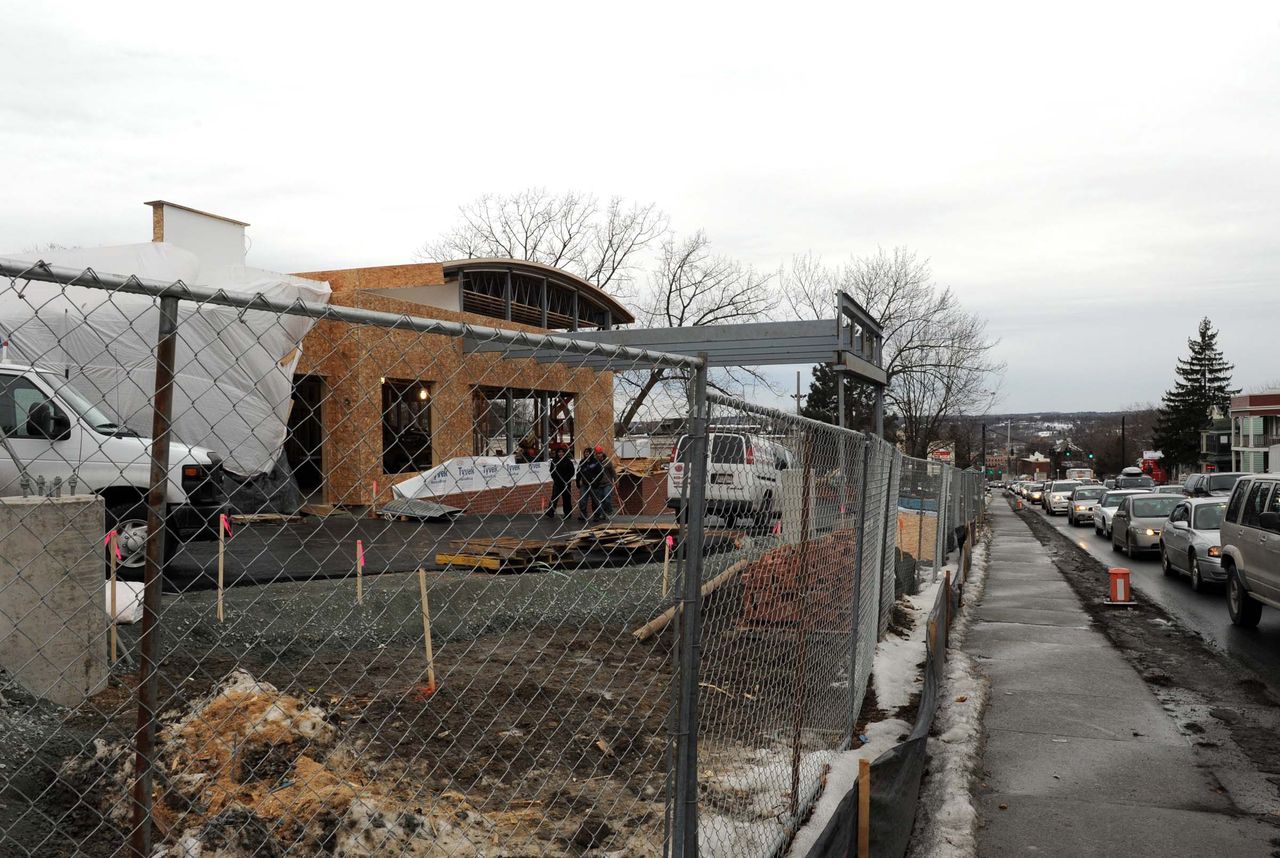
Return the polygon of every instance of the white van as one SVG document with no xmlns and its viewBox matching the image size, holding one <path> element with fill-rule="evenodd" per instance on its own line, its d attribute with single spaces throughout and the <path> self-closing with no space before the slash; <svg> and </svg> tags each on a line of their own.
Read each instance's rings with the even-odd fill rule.
<svg viewBox="0 0 1280 858">
<path fill-rule="evenodd" d="M 104 497 L 107 528 L 116 530 L 124 568 L 140 569 L 144 564 L 147 521 L 146 497 L 149 485 L 151 440 L 116 424 L 59 374 L 28 366 L 0 363 L 0 432 L 5 437 L 0 446 L 0 496 L 21 496 L 25 473 L 28 492 L 35 493 L 37 479 L 44 479 L 47 494 L 56 478 L 61 478 L 64 493 L 71 493 L 70 479 L 75 476 L 77 493 L 92 492 Z M 220 513 L 226 512 L 218 456 L 205 449 L 171 442 L 170 475 L 166 492 L 166 554 L 171 554 L 178 541 L 216 539 Z"/>
<path fill-rule="evenodd" d="M 775 441 L 759 436 L 742 433 L 709 433 L 708 481 L 705 490 L 706 513 L 731 521 L 735 518 L 750 517 L 759 527 L 768 524 L 779 514 L 774 500 L 780 492 L 781 472 L 793 467 L 794 458 L 790 451 Z M 668 507 L 679 512 L 684 490 L 684 478 L 688 465 L 690 438 L 683 434 L 677 442 L 668 474 Z"/>
</svg>

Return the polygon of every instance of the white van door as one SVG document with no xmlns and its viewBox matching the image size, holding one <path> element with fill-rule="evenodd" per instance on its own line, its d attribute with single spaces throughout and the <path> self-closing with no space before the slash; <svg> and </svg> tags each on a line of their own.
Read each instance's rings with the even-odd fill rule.
<svg viewBox="0 0 1280 858">
<path fill-rule="evenodd" d="M 65 410 L 31 380 L 23 376 L 0 374 L 0 429 L 7 438 L 7 449 L 0 445 L 0 496 L 21 496 L 20 472 L 23 467 L 33 480 L 43 476 L 50 487 L 54 478 L 59 476 L 66 482 L 75 469 L 79 455 L 78 422 L 73 422 Z M 15 455 L 20 462 L 12 461 Z"/>
</svg>

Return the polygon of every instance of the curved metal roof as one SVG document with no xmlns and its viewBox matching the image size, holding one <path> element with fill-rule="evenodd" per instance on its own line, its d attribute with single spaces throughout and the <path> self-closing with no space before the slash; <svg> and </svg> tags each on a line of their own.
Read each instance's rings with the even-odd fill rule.
<svg viewBox="0 0 1280 858">
<path fill-rule="evenodd" d="M 614 324 L 627 324 L 635 322 L 635 318 L 622 304 L 595 285 L 584 279 L 561 269 L 534 261 L 495 257 L 491 258 L 470 258 L 441 262 L 446 276 L 462 271 L 510 271 L 536 277 L 546 277 L 549 281 L 578 292 L 581 297 L 609 311 Z"/>
</svg>

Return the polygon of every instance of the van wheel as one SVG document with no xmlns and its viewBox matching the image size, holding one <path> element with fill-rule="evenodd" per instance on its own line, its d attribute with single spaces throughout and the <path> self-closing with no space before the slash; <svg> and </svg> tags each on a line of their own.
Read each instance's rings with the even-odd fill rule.
<svg viewBox="0 0 1280 858">
<path fill-rule="evenodd" d="M 771 493 L 765 493 L 761 500 L 753 517 L 754 526 L 763 529 L 767 530 L 771 524 L 774 517 L 773 506 L 773 499 Z"/>
<path fill-rule="evenodd" d="M 1256 627 L 1260 623 L 1262 605 L 1250 596 L 1241 583 L 1233 566 L 1228 572 L 1227 597 L 1228 609 L 1231 621 L 1235 625 L 1248 628 Z"/>
<path fill-rule="evenodd" d="M 118 562 L 120 576 L 127 579 L 135 578 L 141 581 L 144 568 L 148 526 L 148 507 L 142 498 L 116 499 L 105 509 L 105 520 L 107 531 L 117 531 L 117 542 L 121 556 Z M 178 539 L 170 531 L 166 534 L 162 564 L 166 564 L 176 555 Z M 104 552 L 105 561 L 109 569 L 110 559 Z"/>
</svg>

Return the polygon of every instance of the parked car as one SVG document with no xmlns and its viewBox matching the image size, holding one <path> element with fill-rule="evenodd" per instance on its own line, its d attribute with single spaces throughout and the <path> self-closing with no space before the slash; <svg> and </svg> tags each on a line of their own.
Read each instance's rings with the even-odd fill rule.
<svg viewBox="0 0 1280 858">
<path fill-rule="evenodd" d="M 1112 546 L 1114 551 L 1122 551 L 1131 558 L 1137 556 L 1138 552 L 1157 550 L 1164 525 L 1173 509 L 1180 502 L 1178 497 L 1150 492 L 1123 497 L 1112 518 Z"/>
<path fill-rule="evenodd" d="M 1072 492 L 1068 507 L 1068 521 L 1073 526 L 1092 520 L 1095 507 L 1106 491 L 1101 485 L 1081 485 Z"/>
<path fill-rule="evenodd" d="M 1142 490 L 1113 489 L 1105 492 L 1095 505 L 1093 513 L 1093 517 L 1095 532 L 1100 536 L 1112 537 L 1112 518 L 1121 501 L 1128 495 L 1143 494 Z"/>
<path fill-rule="evenodd" d="M 1247 475 L 1242 472 L 1223 472 L 1192 475 L 1184 486 L 1187 490 L 1188 495 L 1194 497 L 1229 497 L 1237 481 Z M 1196 480 L 1193 486 L 1191 480 Z"/>
<path fill-rule="evenodd" d="M 1076 480 L 1058 480 L 1047 483 L 1042 498 L 1042 504 L 1046 512 L 1052 516 L 1070 511 L 1070 500 L 1072 492 L 1082 484 Z"/>
<path fill-rule="evenodd" d="M 1227 603 L 1232 624 L 1253 628 L 1259 623 L 1263 605 L 1280 609 L 1280 475 L 1252 474 L 1239 478 L 1229 500 L 1221 528 L 1222 566 L 1227 579 Z"/>
<path fill-rule="evenodd" d="M 1190 577 L 1192 589 L 1199 592 L 1226 580 L 1221 564 L 1220 528 L 1227 506 L 1226 500 L 1215 498 L 1189 498 L 1178 503 L 1171 512 L 1162 532 L 1159 549 L 1162 569 L 1166 575 L 1186 574 Z"/>
<path fill-rule="evenodd" d="M 731 520 L 741 517 L 750 517 L 759 526 L 765 525 L 778 516 L 777 506 L 781 472 L 791 467 L 793 456 L 785 447 L 767 438 L 743 433 L 710 433 L 708 437 L 709 451 L 704 501 L 705 513 Z M 668 494 L 667 507 L 679 512 L 681 505 L 690 447 L 690 436 L 682 435 L 678 440 L 667 480 Z"/>
<path fill-rule="evenodd" d="M 0 450 L 0 495 L 20 495 L 23 472 L 31 479 L 43 477 L 48 485 L 58 476 L 66 484 L 74 474 L 79 492 L 93 492 L 104 499 L 107 531 L 116 530 L 122 568 L 138 571 L 144 565 L 147 528 L 147 495 L 150 483 L 150 439 L 117 424 L 61 375 L 29 366 L 0 363 L 0 430 L 7 442 Z M 218 457 L 208 450 L 171 441 L 169 474 L 165 495 L 166 555 L 171 556 L 180 541 L 217 539 L 218 516 L 226 511 Z"/>
<path fill-rule="evenodd" d="M 1151 476 L 1145 473 L 1137 466 L 1124 468 L 1115 480 L 1115 488 L 1136 488 L 1149 490 L 1155 487 L 1155 482 Z"/>
</svg>

